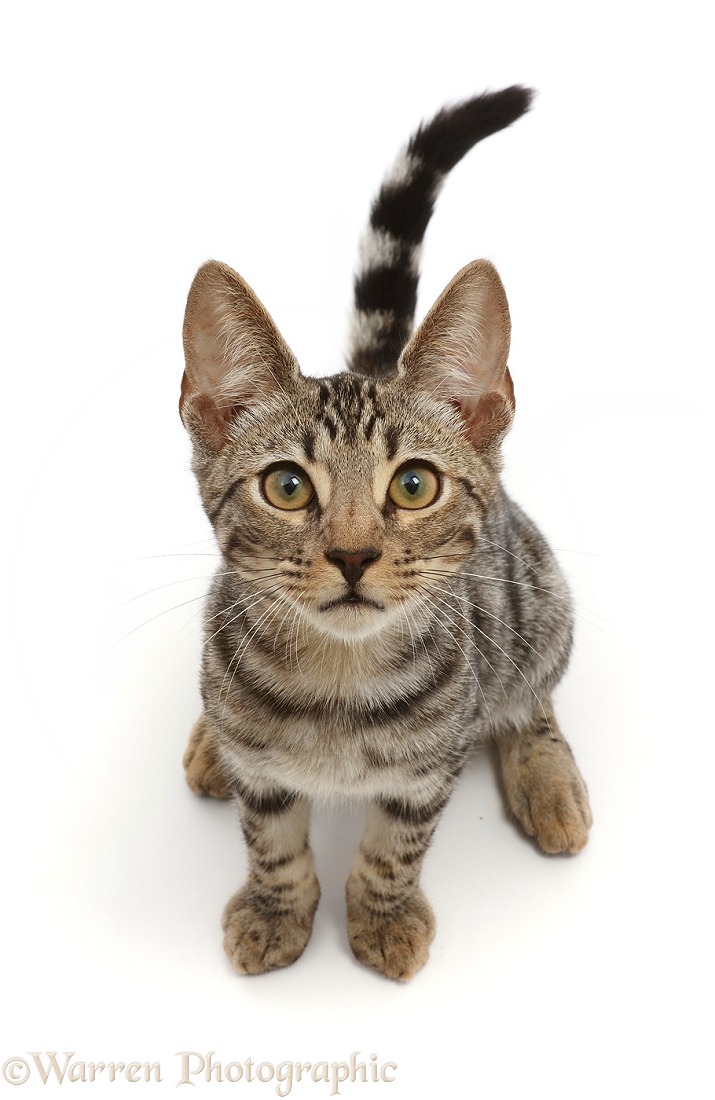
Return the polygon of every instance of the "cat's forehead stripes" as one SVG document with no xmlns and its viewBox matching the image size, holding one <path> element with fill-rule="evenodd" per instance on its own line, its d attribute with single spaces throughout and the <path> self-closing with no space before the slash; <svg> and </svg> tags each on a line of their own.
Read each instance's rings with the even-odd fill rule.
<svg viewBox="0 0 715 1100">
<path fill-rule="evenodd" d="M 455 428 L 459 425 L 452 406 L 415 391 L 399 377 L 380 380 L 345 372 L 317 380 L 303 376 L 303 390 L 299 403 L 299 425 L 296 431 L 287 410 L 280 436 L 283 447 L 290 446 L 292 459 L 310 468 L 316 463 L 345 479 L 351 476 L 360 481 L 383 463 L 388 473 L 399 462 L 410 460 L 426 460 L 447 473 L 479 466 L 480 460 Z"/>
<path fill-rule="evenodd" d="M 374 380 L 353 374 L 343 373 L 321 379 L 317 382 L 318 407 L 315 418 L 315 430 L 308 429 L 303 433 L 302 441 L 307 457 L 311 460 L 315 458 L 316 434 L 322 428 L 333 445 L 354 448 L 365 442 L 374 446 L 385 425 L 386 413 L 379 387 Z M 389 433 L 389 444 L 385 433 L 385 442 L 388 458 L 393 457 L 396 447 L 396 429 L 392 428 Z"/>
</svg>

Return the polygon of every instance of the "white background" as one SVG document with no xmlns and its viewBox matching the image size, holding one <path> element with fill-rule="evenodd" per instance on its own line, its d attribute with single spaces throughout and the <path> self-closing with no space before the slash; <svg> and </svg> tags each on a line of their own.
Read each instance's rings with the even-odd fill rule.
<svg viewBox="0 0 715 1100">
<path fill-rule="evenodd" d="M 179 1081 L 177 1051 L 215 1052 L 219 1061 L 342 1061 L 353 1051 L 397 1064 L 396 1083 L 343 1085 L 344 1096 L 538 1098 L 702 1097 L 712 1094 L 712 649 L 712 194 L 712 61 L 703 3 L 472 3 L 250 4 L 241 2 L 82 4 L 8 4 L 0 49 L 3 112 L 2 385 L 3 569 L 2 1020 L 0 1062 L 34 1051 L 72 1050 L 80 1060 L 161 1061 L 165 1090 Z M 517 831 L 504 812 L 488 753 L 470 765 L 444 817 L 426 865 L 425 886 L 439 921 L 430 963 L 407 987 L 381 978 L 353 961 L 346 941 L 343 886 L 360 829 L 360 809 L 319 810 L 314 835 L 323 894 L 310 947 L 294 967 L 256 979 L 238 978 L 222 953 L 221 907 L 242 881 L 245 863 L 234 807 L 195 799 L 184 785 L 180 760 L 199 703 L 200 599 L 216 559 L 189 470 L 190 450 L 177 415 L 183 305 L 195 268 L 209 256 L 231 263 L 255 287 L 309 374 L 341 368 L 356 243 L 380 176 L 416 124 L 447 102 L 519 81 L 539 89 L 532 113 L 470 154 L 445 187 L 425 243 L 421 313 L 464 262 L 486 255 L 502 273 L 511 304 L 517 420 L 506 449 L 508 486 L 557 546 L 578 600 L 575 657 L 557 698 L 561 721 L 591 789 L 595 820 L 591 843 L 578 858 L 544 858 Z M 273 1096 L 275 1085 L 213 1083 L 210 1094 Z M 329 1086 L 307 1082 L 291 1095 L 328 1097 Z M 128 1085 L 84 1085 L 89 1096 Z M 36 1074 L 16 1096 L 42 1090 Z"/>
</svg>

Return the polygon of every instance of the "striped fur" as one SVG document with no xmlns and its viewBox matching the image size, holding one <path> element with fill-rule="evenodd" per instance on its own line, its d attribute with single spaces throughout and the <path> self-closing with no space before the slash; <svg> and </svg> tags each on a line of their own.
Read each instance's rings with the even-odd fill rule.
<svg viewBox="0 0 715 1100">
<path fill-rule="evenodd" d="M 354 287 L 355 301 L 350 333 L 349 370 L 381 377 L 395 370 L 399 356 L 412 331 L 417 295 L 421 246 L 436 200 L 448 173 L 476 143 L 509 125 L 527 111 L 532 98 L 530 90 L 515 86 L 495 93 L 486 93 L 454 107 L 444 109 L 419 129 L 399 155 L 384 181 L 371 210 L 369 225 L 361 242 L 359 261 Z"/>
<path fill-rule="evenodd" d="M 572 631 L 569 595 L 554 556 L 532 523 L 506 495 L 500 481 L 500 444 L 514 413 L 513 389 L 507 366 L 510 325 L 505 293 L 492 265 L 477 260 L 457 275 L 410 339 L 419 246 L 441 178 L 473 144 L 527 109 L 529 93 L 511 88 L 444 112 L 418 132 L 379 193 L 363 250 L 351 371 L 320 379 L 305 377 L 255 293 L 225 264 L 207 263 L 196 276 L 187 304 L 181 414 L 194 442 L 194 472 L 224 560 L 208 596 L 202 678 L 203 713 L 194 729 L 184 761 L 190 786 L 196 792 L 237 799 L 248 853 L 249 878 L 224 911 L 225 948 L 239 973 L 256 973 L 286 965 L 302 954 L 320 895 L 309 842 L 309 806 L 314 799 L 358 797 L 369 803 L 366 827 L 347 885 L 348 935 L 356 958 L 393 978 L 408 979 L 426 961 L 435 919 L 419 884 L 422 864 L 439 819 L 474 743 L 496 737 L 506 799 L 522 826 L 548 852 L 580 850 L 591 820 L 586 789 L 554 716 L 549 694 L 567 665 Z M 420 508 L 404 504 L 402 475 L 411 491 L 430 489 Z M 276 503 L 269 478 L 278 469 L 287 495 Z M 286 504 L 299 485 L 299 506 Z"/>
</svg>

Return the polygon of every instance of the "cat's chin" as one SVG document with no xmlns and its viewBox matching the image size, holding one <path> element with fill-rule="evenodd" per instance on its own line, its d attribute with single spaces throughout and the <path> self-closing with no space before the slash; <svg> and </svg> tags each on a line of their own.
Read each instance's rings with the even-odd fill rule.
<svg viewBox="0 0 715 1100">
<path fill-rule="evenodd" d="M 367 599 L 353 600 L 342 598 L 323 603 L 311 617 L 314 624 L 324 633 L 344 641 L 353 641 L 372 636 L 382 632 L 394 616 L 384 605 L 376 601 Z"/>
</svg>

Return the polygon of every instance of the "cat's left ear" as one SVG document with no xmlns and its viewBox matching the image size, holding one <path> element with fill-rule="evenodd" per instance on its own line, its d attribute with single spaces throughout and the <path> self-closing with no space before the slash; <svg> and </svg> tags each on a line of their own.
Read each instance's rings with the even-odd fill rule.
<svg viewBox="0 0 715 1100">
<path fill-rule="evenodd" d="M 188 431 L 218 452 L 231 437 L 231 423 L 241 409 L 265 400 L 278 391 L 289 389 L 299 374 L 297 362 L 267 311 L 247 283 L 227 265 L 210 260 L 199 269 L 191 286 L 186 307 L 183 334 L 186 368 L 183 376 L 179 408 L 182 419 Z"/>
<path fill-rule="evenodd" d="M 478 450 L 499 441 L 510 428 L 515 406 L 513 386 L 507 366 L 511 329 L 507 297 L 496 269 L 487 260 L 477 260 L 463 268 L 446 288 L 406 346 L 399 360 L 398 372 L 431 395 L 450 402 L 458 408 L 472 443 Z"/>
</svg>

